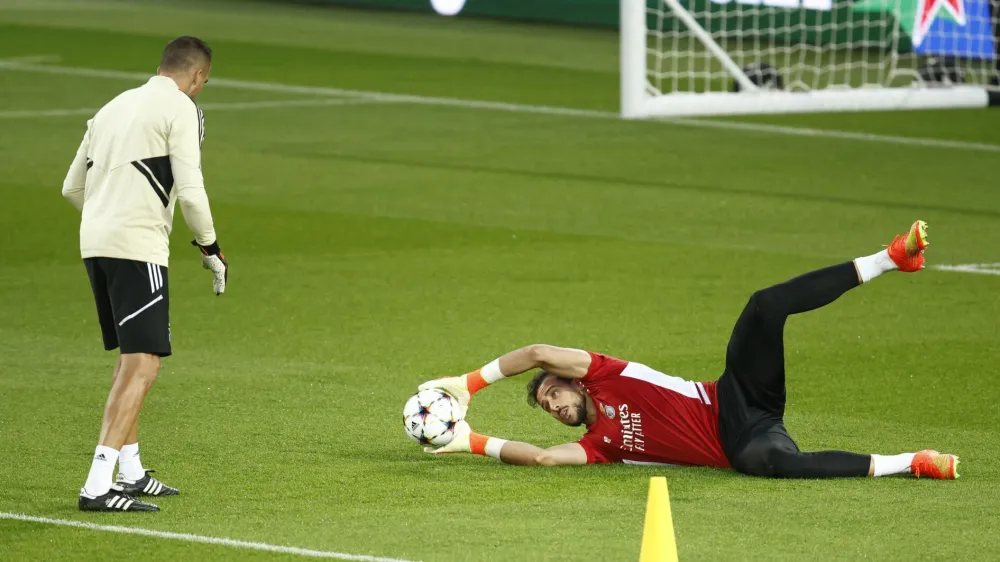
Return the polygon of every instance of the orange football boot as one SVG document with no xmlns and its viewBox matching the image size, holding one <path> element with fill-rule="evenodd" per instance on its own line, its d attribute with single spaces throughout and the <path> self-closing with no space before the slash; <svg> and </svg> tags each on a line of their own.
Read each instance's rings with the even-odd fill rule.
<svg viewBox="0 0 1000 562">
<path fill-rule="evenodd" d="M 924 268 L 924 251 L 929 245 L 927 238 L 927 223 L 921 220 L 917 220 L 912 225 L 907 235 L 897 235 L 888 249 L 888 255 L 900 270 L 904 272 L 914 272 Z"/>
<path fill-rule="evenodd" d="M 925 477 L 947 480 L 956 479 L 960 476 L 957 472 L 957 467 L 959 463 L 959 459 L 956 455 L 940 453 L 934 450 L 924 450 L 917 453 L 911 462 L 911 472 L 916 478 Z"/>
</svg>

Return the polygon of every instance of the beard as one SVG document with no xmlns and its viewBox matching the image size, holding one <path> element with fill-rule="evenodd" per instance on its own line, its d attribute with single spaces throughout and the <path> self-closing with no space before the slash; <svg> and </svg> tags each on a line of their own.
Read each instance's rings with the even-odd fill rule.
<svg viewBox="0 0 1000 562">
<path fill-rule="evenodd" d="M 565 424 L 572 427 L 582 426 L 587 417 L 586 404 L 585 400 L 581 400 L 581 402 L 575 406 L 570 409 L 575 413 L 575 421 Z"/>
</svg>

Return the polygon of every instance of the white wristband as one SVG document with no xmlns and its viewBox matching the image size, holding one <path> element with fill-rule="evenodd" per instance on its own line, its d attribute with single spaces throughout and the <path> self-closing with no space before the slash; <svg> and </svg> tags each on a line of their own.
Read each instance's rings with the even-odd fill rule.
<svg viewBox="0 0 1000 562">
<path fill-rule="evenodd" d="M 488 439 L 484 449 L 485 454 L 496 459 L 500 460 L 500 454 L 503 447 L 507 442 L 507 440 L 490 437 Z"/>
<path fill-rule="evenodd" d="M 496 382 L 504 378 L 499 365 L 499 359 L 495 359 L 480 370 L 480 374 L 486 383 L 491 384 Z"/>
</svg>

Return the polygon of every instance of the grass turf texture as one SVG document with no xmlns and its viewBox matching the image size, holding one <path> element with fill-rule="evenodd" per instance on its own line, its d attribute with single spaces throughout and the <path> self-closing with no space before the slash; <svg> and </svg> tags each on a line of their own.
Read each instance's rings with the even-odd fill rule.
<svg viewBox="0 0 1000 562">
<path fill-rule="evenodd" d="M 74 500 L 89 465 L 114 357 L 104 353 L 77 244 L 78 216 L 59 196 L 59 185 L 83 131 L 84 117 L 0 119 L 0 381 L 1 511 L 427 561 L 491 559 L 636 559 L 649 476 L 668 476 L 681 560 L 907 559 L 930 550 L 961 560 L 1000 556 L 995 506 L 998 495 L 996 326 L 1000 303 L 997 277 L 934 271 L 886 276 L 818 312 L 792 318 L 787 329 L 788 427 L 803 448 L 893 453 L 933 446 L 962 455 L 963 478 L 955 483 L 904 479 L 791 482 L 753 479 L 718 470 L 610 466 L 539 469 L 503 466 L 488 458 L 427 456 L 402 433 L 399 409 L 421 380 L 468 371 L 521 344 L 544 342 L 588 348 L 643 362 L 690 379 L 717 378 L 729 332 L 749 292 L 807 270 L 873 252 L 917 217 L 931 222 L 930 263 L 997 262 L 1000 209 L 994 153 L 638 123 L 402 104 L 208 112 L 204 167 L 221 240 L 233 267 L 226 296 L 215 298 L 178 215 L 171 268 L 174 356 L 167 360 L 142 417 L 143 461 L 184 495 L 159 501 L 163 512 L 141 518 L 79 514 Z M 151 71 L 166 39 L 183 32 L 203 35 L 216 49 L 218 77 L 608 110 L 616 107 L 616 40 L 613 33 L 257 4 L 232 5 L 24 3 L 0 5 L 0 57 L 58 55 L 66 66 Z M 288 557 L 232 549 L 0 520 L 0 559 L 66 559 L 140 550 L 148 560 Z M 1000 112 L 940 112 L 745 118 L 749 121 L 998 143 Z M 93 108 L 135 82 L 0 70 L 0 110 Z M 523 404 L 523 379 L 504 382 L 476 397 L 469 421 L 481 432 L 550 446 L 579 436 Z M 297 96 L 216 88 L 210 82 L 203 103 L 303 99 Z"/>
</svg>

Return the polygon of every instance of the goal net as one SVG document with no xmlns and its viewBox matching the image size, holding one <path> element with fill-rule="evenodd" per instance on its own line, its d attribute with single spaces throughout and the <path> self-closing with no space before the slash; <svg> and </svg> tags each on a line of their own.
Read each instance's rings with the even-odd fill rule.
<svg viewBox="0 0 1000 562">
<path fill-rule="evenodd" d="M 623 116 L 633 118 L 662 116 L 829 111 L 912 109 L 939 107 L 983 107 L 1000 103 L 1000 0 L 621 0 L 621 76 Z"/>
</svg>

